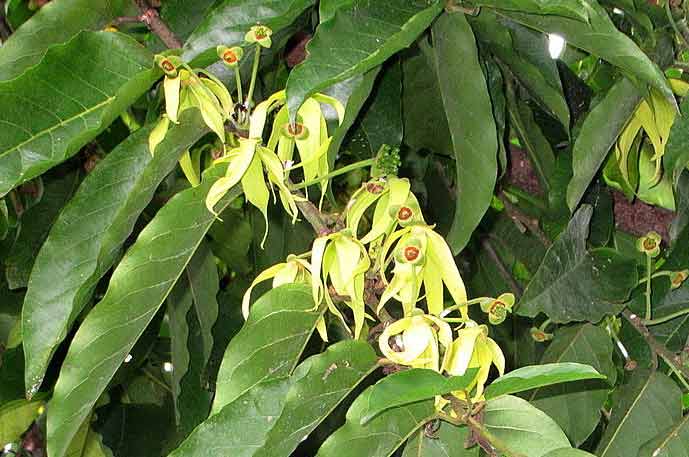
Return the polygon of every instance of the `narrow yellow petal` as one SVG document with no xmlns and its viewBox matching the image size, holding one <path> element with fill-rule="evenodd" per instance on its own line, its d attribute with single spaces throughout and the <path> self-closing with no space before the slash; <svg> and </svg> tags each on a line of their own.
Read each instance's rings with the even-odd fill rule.
<svg viewBox="0 0 689 457">
<path fill-rule="evenodd" d="M 189 150 L 187 149 L 182 155 L 179 160 L 180 166 L 185 176 L 193 188 L 200 184 L 200 179 L 197 172 L 192 160 Z"/>
<path fill-rule="evenodd" d="M 258 155 L 255 155 L 241 180 L 246 199 L 256 207 L 263 215 L 265 226 L 264 235 L 261 242 L 261 248 L 263 248 L 268 232 L 268 224 L 267 209 L 270 198 L 270 193 L 266 184 L 263 172 L 262 163 Z"/>
<path fill-rule="evenodd" d="M 166 112 L 170 120 L 175 123 L 178 123 L 178 113 L 180 97 L 181 77 L 170 78 L 166 76 L 163 82 L 166 108 Z"/>
<path fill-rule="evenodd" d="M 154 155 L 156 147 L 163 141 L 167 133 L 169 126 L 169 118 L 164 114 L 152 130 L 149 136 L 148 140 L 149 150 L 152 156 Z"/>
<path fill-rule="evenodd" d="M 243 297 L 242 304 L 242 313 L 245 319 L 249 317 L 250 299 L 251 293 L 254 287 L 261 282 L 265 281 L 274 277 L 282 270 L 286 267 L 287 263 L 281 263 L 274 265 L 263 271 L 254 279 L 250 286 L 246 291 Z"/>
</svg>

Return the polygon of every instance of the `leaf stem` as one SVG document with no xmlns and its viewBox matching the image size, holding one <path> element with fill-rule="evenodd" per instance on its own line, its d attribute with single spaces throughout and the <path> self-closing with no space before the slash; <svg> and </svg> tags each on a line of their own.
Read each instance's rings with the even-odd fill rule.
<svg viewBox="0 0 689 457">
<path fill-rule="evenodd" d="M 681 372 L 678 371 L 673 364 L 662 355 L 661 356 L 663 359 L 668 365 L 670 369 L 676 376 L 680 381 L 687 391 L 689 391 L 689 384 Z"/>
<path fill-rule="evenodd" d="M 646 326 L 651 326 L 656 325 L 667 322 L 681 316 L 689 313 L 689 308 L 685 308 L 685 309 L 669 314 L 665 316 L 654 319 L 643 319 L 641 322 Z"/>
<path fill-rule="evenodd" d="M 646 285 L 645 296 L 646 303 L 645 320 L 650 321 L 652 317 L 651 293 L 652 261 L 652 257 L 649 255 L 647 255 L 646 269 L 647 269 Z"/>
<path fill-rule="evenodd" d="M 252 72 L 251 78 L 246 100 L 244 105 L 249 110 L 253 95 L 255 87 L 261 54 L 261 47 L 257 42 L 256 47 L 255 55 L 253 63 Z"/>
<path fill-rule="evenodd" d="M 240 104 L 243 98 L 241 77 L 239 69 L 239 65 L 237 65 L 234 70 L 236 82 L 238 97 L 238 101 Z"/>
<path fill-rule="evenodd" d="M 297 190 L 305 188 L 322 182 L 322 181 L 331 179 L 335 177 L 357 169 L 366 167 L 371 166 L 375 163 L 375 158 L 371 158 L 356 162 L 333 171 L 325 176 L 308 181 L 296 184 L 290 187 L 293 190 Z"/>
<path fill-rule="evenodd" d="M 664 276 L 670 276 L 675 272 L 668 270 L 664 270 L 654 273 L 651 277 L 651 279 L 653 279 Z M 646 278 L 642 278 L 642 279 L 638 281 L 637 285 L 640 285 L 646 282 Z"/>
</svg>

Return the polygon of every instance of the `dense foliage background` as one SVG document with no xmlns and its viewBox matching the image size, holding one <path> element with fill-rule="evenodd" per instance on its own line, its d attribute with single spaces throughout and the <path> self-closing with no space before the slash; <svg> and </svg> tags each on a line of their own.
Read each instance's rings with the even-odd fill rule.
<svg viewBox="0 0 689 457">
<path fill-rule="evenodd" d="M 161 0 L 8 0 L 0 3 L 0 316 L 0 444 L 3 456 L 362 456 L 689 457 L 689 138 L 689 5 L 680 0 Z M 421 286 L 420 270 L 404 269 L 422 255 L 424 292 L 408 300 Z M 400 281 L 391 303 L 378 307 L 396 277 Z M 254 280 L 276 277 L 255 286 L 242 312 L 244 295 Z M 469 301 L 471 317 L 449 318 Z M 295 150 L 306 166 L 293 168 Z"/>
</svg>

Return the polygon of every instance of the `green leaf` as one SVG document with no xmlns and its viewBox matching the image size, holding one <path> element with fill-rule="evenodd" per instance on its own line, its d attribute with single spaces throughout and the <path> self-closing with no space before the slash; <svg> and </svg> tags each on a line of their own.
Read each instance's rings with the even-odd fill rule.
<svg viewBox="0 0 689 457">
<path fill-rule="evenodd" d="M 588 4 L 589 0 L 471 0 L 470 3 L 479 6 L 509 10 L 519 12 L 543 15 L 552 15 L 565 17 L 581 21 L 588 22 L 591 8 Z"/>
<path fill-rule="evenodd" d="M 470 21 L 473 29 L 481 42 L 486 44 L 499 60 L 542 108 L 561 123 L 565 131 L 569 131 L 570 115 L 555 61 L 546 53 L 547 47 L 547 36 L 529 29 L 498 15 L 491 11 L 483 11 L 480 15 Z"/>
<path fill-rule="evenodd" d="M 485 414 L 483 424 L 486 430 L 506 446 L 512 454 L 533 457 L 541 457 L 553 450 L 571 446 L 564 434 L 553 420 L 521 398 L 510 396 L 504 396 L 487 402 L 484 410 Z"/>
<path fill-rule="evenodd" d="M 17 78 L 0 83 L 0 106 L 28 107 L 29 111 L 20 109 L 4 110 L 0 114 L 0 195 L 4 195 L 14 187 L 40 174 L 70 157 L 105 128 L 127 107 L 146 91 L 160 75 L 159 70 L 152 68 L 152 54 L 131 38 L 118 33 L 104 32 L 82 32 L 67 43 L 52 47 L 38 64 Z"/>
<path fill-rule="evenodd" d="M 294 284 L 279 287 L 268 292 L 253 304 L 249 318 L 238 334 L 233 338 L 227 348 L 217 377 L 215 398 L 213 403 L 212 414 L 218 413 L 222 408 L 262 381 L 289 375 L 297 364 L 307 342 L 314 330 L 318 319 L 322 316 L 323 309 L 315 308 L 310 288 L 304 285 Z"/>
<path fill-rule="evenodd" d="M 663 158 L 664 169 L 671 175 L 674 184 L 677 189 L 681 173 L 689 164 L 689 97 L 685 97 L 680 106 L 681 113 L 677 118 L 671 128 Z"/>
<path fill-rule="evenodd" d="M 134 6 L 127 0 L 103 0 L 95 2 L 91 0 L 54 0 L 45 5 L 4 42 L 0 48 L 0 81 L 13 79 L 21 74 L 27 69 L 40 61 L 49 47 L 58 44 L 64 43 L 83 30 L 100 30 L 115 18 L 134 12 Z"/>
<path fill-rule="evenodd" d="M 0 408 L 11 401 L 23 398 L 23 375 L 22 370 L 24 362 L 24 358 L 21 344 L 17 347 L 3 350 L 0 356 L 0 378 L 2 381 L 0 384 Z"/>
<path fill-rule="evenodd" d="M 227 46 L 246 45 L 243 38 L 250 27 L 259 23 L 269 27 L 276 33 L 287 27 L 293 22 L 308 8 L 314 4 L 315 0 L 287 0 L 283 1 L 265 0 L 253 0 L 249 2 L 242 0 L 221 0 L 206 13 L 206 17 L 193 31 L 184 45 L 182 58 L 187 61 L 193 60 L 193 66 L 205 67 L 218 60 L 216 48 L 219 44 Z"/>
<path fill-rule="evenodd" d="M 172 390 L 179 435 L 185 436 L 207 417 L 210 410 L 212 396 L 205 387 L 207 383 L 204 374 L 206 364 L 213 346 L 212 327 L 218 314 L 218 304 L 216 298 L 218 290 L 218 278 L 214 258 L 207 245 L 203 242 L 197 250 L 185 270 L 185 274 L 175 286 L 168 297 L 168 312 L 171 342 L 172 382 Z"/>
<path fill-rule="evenodd" d="M 562 36 L 569 44 L 584 50 L 618 67 L 625 72 L 634 76 L 645 83 L 657 89 L 674 105 L 676 104 L 671 88 L 660 68 L 636 45 L 632 39 L 616 28 L 605 10 L 597 2 L 588 0 L 581 0 L 586 2 L 586 7 L 589 18 L 589 23 L 563 17 L 538 14 L 528 14 L 514 11 L 494 10 L 500 15 L 506 16 L 528 27 L 547 33 L 553 33 Z"/>
<path fill-rule="evenodd" d="M 10 291 L 5 278 L 0 277 L 0 303 L 2 303 L 2 307 L 0 307 L 0 346 L 7 347 L 16 326 L 21 326 L 20 321 L 21 318 L 22 304 L 24 300 L 24 294 L 20 292 Z"/>
<path fill-rule="evenodd" d="M 191 258 L 215 218 L 205 207 L 205 198 L 211 186 L 224 172 L 225 167 L 214 167 L 207 172 L 201 185 L 178 193 L 161 209 L 143 231 L 113 273 L 107 294 L 90 312 L 75 335 L 62 367 L 50 405 L 51 413 L 48 418 L 47 444 L 51 457 L 63 457 L 66 447 L 118 368 L 158 310 Z M 221 211 L 241 192 L 236 186 L 215 207 Z"/>
<path fill-rule="evenodd" d="M 171 456 L 209 456 L 209 442 L 220 442 L 223 452 L 230 452 L 233 457 L 265 456 L 270 457 L 288 457 L 297 446 L 377 365 L 377 356 L 367 343 L 350 340 L 331 345 L 324 353 L 311 357 L 297 367 L 293 375 L 288 378 L 283 377 L 271 378 L 261 382 L 234 399 L 196 429 L 193 433 Z"/>
<path fill-rule="evenodd" d="M 418 431 L 413 437 L 408 440 L 402 457 L 479 457 L 479 446 L 474 446 L 469 449 L 464 448 L 464 444 L 469 436 L 469 430 L 466 426 L 458 427 L 445 422 L 441 422 L 439 430 L 429 437 L 424 430 Z"/>
<path fill-rule="evenodd" d="M 588 453 L 588 452 L 577 449 L 571 448 L 562 448 L 549 452 L 542 457 L 594 457 L 593 454 Z"/>
<path fill-rule="evenodd" d="M 339 10 L 332 19 L 319 25 L 314 36 L 307 46 L 308 57 L 291 71 L 287 84 L 287 103 L 292 117 L 307 97 L 336 83 L 365 72 L 379 65 L 398 51 L 410 45 L 438 14 L 442 8 L 442 2 L 435 0 L 428 6 L 401 0 L 392 0 L 384 3 L 367 0 L 354 0 L 350 5 Z"/>
<path fill-rule="evenodd" d="M 615 314 L 624 308 L 623 302 L 628 299 L 630 291 L 637 286 L 638 276 L 635 262 L 625 258 L 612 249 L 602 248 L 586 251 L 586 242 L 589 224 L 592 214 L 592 206 L 585 205 L 577 211 L 566 229 L 557 239 L 547 252 L 544 260 L 524 292 L 516 310 L 519 315 L 533 317 L 542 312 L 558 324 L 576 321 L 598 322 L 606 315 Z"/>
<path fill-rule="evenodd" d="M 544 364 L 550 363 L 573 362 L 582 363 L 592 366 L 599 372 L 607 376 L 607 382 L 597 381 L 576 382 L 556 385 L 534 390 L 529 397 L 530 402 L 557 422 L 575 446 L 579 446 L 587 439 L 597 426 L 601 418 L 601 409 L 607 400 L 610 386 L 615 385 L 617 371 L 612 359 L 613 353 L 613 345 L 610 337 L 605 330 L 600 327 L 588 323 L 558 329 L 540 361 Z"/>
<path fill-rule="evenodd" d="M 600 457 L 622 457 L 635 456 L 642 445 L 679 421 L 682 416 L 681 392 L 677 384 L 668 377 L 660 372 L 637 369 L 623 386 L 614 393 L 612 414 L 608 426 L 596 450 L 596 455 Z"/>
<path fill-rule="evenodd" d="M 573 149 L 573 170 L 574 174 L 567 188 L 567 203 L 571 211 L 575 210 L 589 185 L 598 171 L 618 137 L 636 110 L 641 100 L 641 94 L 631 81 L 627 79 L 622 79 L 613 86 L 599 103 L 589 112 L 584 121 L 575 142 Z M 600 128 L 603 124 L 607 128 Z"/>
<path fill-rule="evenodd" d="M 371 102 L 361 118 L 361 129 L 366 138 L 371 151 L 369 156 L 374 156 L 383 144 L 395 147 L 399 147 L 402 143 L 403 133 L 402 108 L 402 75 L 400 62 L 396 61 L 384 70 L 371 97 Z"/>
<path fill-rule="evenodd" d="M 578 363 L 564 362 L 558 363 L 545 364 L 522 367 L 500 377 L 491 383 L 487 388 L 485 392 L 485 396 L 487 400 L 501 396 L 525 391 L 550 385 L 588 379 L 606 379 L 605 375 L 600 374 L 591 366 Z"/>
<path fill-rule="evenodd" d="M 191 110 L 181 116 L 180 123 L 171 128 L 154 157 L 148 150 L 148 137 L 151 127 L 142 128 L 130 136 L 105 157 L 84 180 L 71 200 L 62 211 L 37 256 L 31 275 L 23 310 L 24 345 L 27 355 L 25 376 L 27 393 L 35 392 L 41 384 L 47 366 L 54 352 L 83 308 L 90 299 L 96 284 L 112 266 L 120 254 L 121 247 L 132 231 L 137 218 L 152 198 L 157 187 L 175 166 L 180 155 L 207 131 L 198 113 Z"/>
<path fill-rule="evenodd" d="M 689 415 L 686 415 L 685 417 L 660 435 L 643 446 L 638 453 L 638 457 L 652 456 L 655 457 L 689 457 Z"/>
<path fill-rule="evenodd" d="M 44 401 L 35 399 L 31 401 L 22 399 L 9 402 L 0 407 L 0 443 L 11 443 L 19 440 L 21 436 L 29 427 L 38 416 L 39 409 L 44 405 Z"/>
<path fill-rule="evenodd" d="M 338 343 L 327 348 L 323 354 L 312 357 L 297 368 L 297 372 L 308 367 L 310 373 L 292 386 L 288 393 L 283 411 L 270 431 L 264 444 L 255 455 L 265 457 L 288 457 L 300 443 L 307 436 L 346 398 L 363 379 L 377 367 L 377 356 L 369 344 L 361 341 L 350 340 Z"/>
<path fill-rule="evenodd" d="M 403 80 L 402 98 L 404 121 L 404 142 L 413 150 L 427 149 L 441 155 L 448 155 L 453 148 L 447 118 L 444 111 L 443 102 L 438 85 L 433 50 L 427 40 L 422 40 L 419 44 L 420 52 L 402 60 Z"/>
<path fill-rule="evenodd" d="M 326 21 L 331 19 L 339 10 L 349 6 L 355 1 L 353 0 L 321 0 L 319 3 L 319 22 L 322 23 Z"/>
<path fill-rule="evenodd" d="M 437 395 L 443 395 L 453 391 L 466 389 L 474 379 L 477 372 L 477 369 L 471 369 L 463 376 L 446 377 L 432 370 L 424 369 L 409 369 L 387 376 L 371 387 L 368 397 L 368 403 L 361 412 L 361 424 L 364 425 L 380 413 L 388 409 L 419 401 L 433 398 Z"/>
<path fill-rule="evenodd" d="M 79 182 L 79 172 L 70 172 L 68 173 L 44 178 L 44 187 L 43 196 L 37 204 L 30 207 L 21 217 L 21 229 L 13 246 L 4 261 L 6 268 L 5 273 L 10 290 L 26 287 L 37 254 L 47 236 L 50 229 L 64 205 L 70 198 Z M 55 282 L 54 277 L 50 286 L 54 286 Z"/>
<path fill-rule="evenodd" d="M 478 58 L 478 52 L 473 34 L 463 14 L 442 15 L 433 26 L 434 52 L 436 69 L 445 112 L 449 126 L 456 162 L 456 174 L 457 198 L 453 223 L 446 238 L 454 254 L 459 253 L 466 245 L 490 204 L 497 176 L 497 128 L 494 121 L 491 102 L 482 70 Z"/>
<path fill-rule="evenodd" d="M 345 424 L 328 437 L 319 450 L 316 457 L 353 457 L 357 456 L 380 457 L 389 457 L 398 448 L 420 427 L 435 415 L 434 402 L 430 400 L 414 403 L 386 410 L 365 425 L 361 425 L 362 418 L 366 411 L 372 389 L 368 388 L 354 402 L 347 412 Z"/>
</svg>

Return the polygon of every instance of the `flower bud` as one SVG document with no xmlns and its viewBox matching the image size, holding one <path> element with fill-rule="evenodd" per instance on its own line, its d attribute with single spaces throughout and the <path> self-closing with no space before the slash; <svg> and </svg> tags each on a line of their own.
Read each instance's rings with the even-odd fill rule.
<svg viewBox="0 0 689 457">
<path fill-rule="evenodd" d="M 216 47 L 217 53 L 219 58 L 220 57 L 227 66 L 232 67 L 236 67 L 242 58 L 243 56 L 243 49 L 237 46 L 233 47 L 221 46 Z"/>
<path fill-rule="evenodd" d="M 493 325 L 499 325 L 504 321 L 514 305 L 515 299 L 514 295 L 510 293 L 506 293 L 493 300 L 486 300 L 481 302 L 481 309 L 489 315 L 489 322 Z"/>
<path fill-rule="evenodd" d="M 251 27 L 250 31 L 246 33 L 245 37 L 245 41 L 249 43 L 257 43 L 261 46 L 265 48 L 270 48 L 272 44 L 271 38 L 272 30 L 268 27 L 260 24 Z"/>
<path fill-rule="evenodd" d="M 553 335 L 533 326 L 530 330 L 531 336 L 533 340 L 539 343 L 542 343 L 551 340 L 553 337 Z"/>
<path fill-rule="evenodd" d="M 670 277 L 671 283 L 671 288 L 676 289 L 680 287 L 683 283 L 689 276 L 689 270 L 684 270 L 680 271 L 672 272 Z"/>
<path fill-rule="evenodd" d="M 639 251 L 651 257 L 657 257 L 660 253 L 661 236 L 655 231 L 651 231 L 644 236 L 639 238 L 636 245 L 638 250 Z"/>
</svg>

